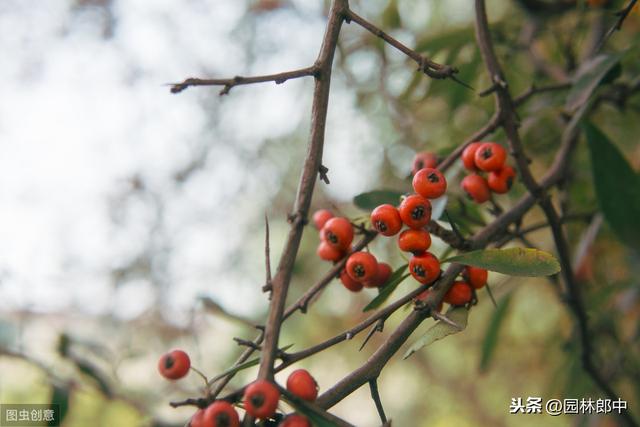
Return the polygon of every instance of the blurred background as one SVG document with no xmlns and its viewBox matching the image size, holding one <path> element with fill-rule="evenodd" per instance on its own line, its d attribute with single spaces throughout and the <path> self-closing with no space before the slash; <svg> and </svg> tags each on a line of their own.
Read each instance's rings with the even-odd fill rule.
<svg viewBox="0 0 640 427">
<path fill-rule="evenodd" d="M 194 411 L 190 408 L 171 409 L 167 402 L 200 395 L 203 381 L 194 374 L 177 383 L 166 382 L 155 371 L 159 355 L 176 346 L 190 352 L 193 364 L 211 377 L 227 369 L 241 352 L 232 337 L 254 338 L 253 324 L 263 323 L 269 301 L 260 289 L 264 283 L 264 214 L 270 218 L 273 265 L 282 247 L 308 135 L 312 80 L 234 87 L 228 96 L 218 96 L 219 88 L 192 88 L 173 96 L 166 85 L 190 77 L 225 77 L 274 73 L 313 64 L 322 39 L 328 2 L 317 0 L 1 0 L 0 5 L 0 255 L 0 403 L 59 403 L 64 409 L 63 426 L 182 426 Z M 501 319 L 483 292 L 464 332 L 437 343 L 404 361 L 397 355 L 383 372 L 378 386 L 388 415 L 399 426 L 521 426 L 616 425 L 617 419 L 605 416 L 508 415 L 511 398 L 597 398 L 601 395 L 581 369 L 573 319 L 559 298 L 554 280 L 513 278 L 492 274 L 489 281 L 499 302 L 508 304 Z M 328 208 L 353 217 L 367 214 L 350 203 L 356 194 L 379 188 L 408 191 L 412 156 L 423 149 L 445 154 L 489 120 L 494 102 L 450 81 L 433 81 L 415 72 L 415 64 L 354 25 L 344 25 L 336 58 L 323 163 L 329 168 L 330 185 L 318 182 L 312 208 Z M 580 144 L 567 188 L 560 194 L 564 210 L 579 217 L 567 226 L 584 287 L 598 361 L 605 375 L 637 415 L 640 387 L 638 255 L 619 243 L 597 216 L 586 145 Z M 499 0 L 487 2 L 498 54 L 506 64 L 513 93 L 573 74 L 597 24 L 607 29 L 622 2 L 589 1 L 557 14 L 538 14 L 515 1 Z M 459 78 L 479 90 L 490 85 L 473 38 L 473 9 L 469 1 L 353 0 L 352 8 L 418 51 L 460 69 Z M 299 350 L 337 334 L 366 317 L 361 310 L 375 295 L 371 289 L 352 295 L 335 280 L 307 314 L 285 324 L 280 344 Z M 545 173 L 563 130 L 560 118 L 566 91 L 538 96 L 523 107 L 521 131 L 536 175 Z M 386 328 L 359 352 L 362 336 L 300 363 L 314 374 L 322 391 L 364 362 L 411 307 L 387 320 Z M 604 101 L 593 118 L 636 167 L 640 166 L 640 98 Z M 330 268 L 315 257 L 318 236 L 310 227 L 305 232 L 291 287 L 291 302 Z M 332 410 L 359 427 L 380 425 L 368 390 L 363 387 Z M 639 48 L 640 16 L 636 9 L 610 44 L 614 50 Z M 371 247 L 377 257 L 397 267 L 403 262 L 392 239 L 378 240 Z M 640 74 L 637 58 L 627 54 L 618 81 L 628 81 Z M 537 248 L 553 251 L 550 233 L 544 228 L 528 237 Z M 491 324 L 499 342 L 481 365 Z M 255 370 L 242 371 L 231 383 L 230 390 L 255 378 Z M 520 185 L 498 201 L 506 208 L 525 191 Z M 452 185 L 451 209 L 465 205 L 457 185 Z M 525 219 L 525 224 L 537 224 L 543 217 L 536 208 Z M 395 297 L 414 288 L 417 282 L 406 280 Z M 490 213 L 478 211 L 474 222 L 491 220 Z M 534 66 L 536 57 L 551 64 L 550 68 Z M 445 244 L 435 241 L 435 253 L 443 253 Z M 410 343 L 433 323 L 429 319 Z M 448 176 L 456 183 L 457 165 Z M 276 377 L 284 384 L 286 371 Z"/>
</svg>

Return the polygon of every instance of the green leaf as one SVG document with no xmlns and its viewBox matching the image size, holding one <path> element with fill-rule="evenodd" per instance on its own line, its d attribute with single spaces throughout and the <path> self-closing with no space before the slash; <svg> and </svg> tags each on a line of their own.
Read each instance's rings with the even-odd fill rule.
<svg viewBox="0 0 640 427">
<path fill-rule="evenodd" d="M 640 250 L 640 226 L 638 222 L 640 215 L 640 177 L 633 169 L 619 150 L 598 128 L 586 121 L 583 126 L 587 139 L 591 157 L 594 186 L 600 209 L 608 223 L 621 241 L 633 248 Z"/>
<path fill-rule="evenodd" d="M 451 307 L 446 314 L 449 319 L 459 325 L 462 329 L 460 329 L 448 323 L 441 321 L 439 321 L 434 325 L 407 350 L 403 357 L 404 360 L 420 349 L 450 335 L 460 332 L 466 328 L 469 310 L 464 307 Z"/>
<path fill-rule="evenodd" d="M 395 29 L 401 27 L 401 18 L 398 9 L 397 0 L 390 0 L 387 6 L 382 13 L 381 17 L 383 26 L 386 29 Z"/>
<path fill-rule="evenodd" d="M 488 369 L 498 342 L 499 331 L 504 320 L 511 300 L 511 293 L 498 304 L 497 308 L 494 312 L 492 317 L 483 342 L 481 359 L 480 364 L 480 371 L 484 372 Z"/>
<path fill-rule="evenodd" d="M 561 268 L 556 258 L 552 255 L 548 253 L 537 249 L 527 248 L 510 248 L 506 249 L 492 249 L 478 250 L 465 253 L 446 259 L 440 262 L 451 262 L 478 267 L 508 275 L 515 276 L 526 276 L 530 277 L 541 276 L 547 276 L 555 274 L 559 272 Z"/>
<path fill-rule="evenodd" d="M 389 204 L 397 206 L 403 193 L 393 190 L 375 190 L 360 194 L 354 197 L 353 202 L 356 206 L 362 209 L 371 211 L 381 204 Z"/>
<path fill-rule="evenodd" d="M 380 292 L 363 310 L 363 312 L 369 311 L 379 307 L 388 299 L 398 286 L 402 282 L 409 276 L 409 273 L 402 274 L 407 270 L 408 264 L 404 264 L 404 265 L 395 270 L 390 277 L 386 285 L 381 288 Z"/>
<path fill-rule="evenodd" d="M 70 389 L 55 385 L 52 385 L 52 393 L 50 407 L 52 410 L 56 404 L 59 411 L 55 420 L 47 422 L 47 426 L 59 426 L 64 425 L 64 420 L 68 412 L 69 402 L 70 397 L 69 394 L 69 390 Z"/>
<path fill-rule="evenodd" d="M 567 97 L 566 105 L 566 109 L 570 111 L 574 111 L 585 103 L 611 70 L 618 65 L 622 55 L 620 52 L 615 54 L 601 54 L 584 63 L 577 72 L 574 79 L 574 83 Z"/>
</svg>

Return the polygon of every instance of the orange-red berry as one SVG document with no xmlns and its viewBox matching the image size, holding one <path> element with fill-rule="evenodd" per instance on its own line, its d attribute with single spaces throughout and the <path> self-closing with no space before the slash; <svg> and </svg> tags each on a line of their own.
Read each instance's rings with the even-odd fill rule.
<svg viewBox="0 0 640 427">
<path fill-rule="evenodd" d="M 299 369 L 292 372 L 287 378 L 286 387 L 288 391 L 300 398 L 307 401 L 314 401 L 318 394 L 318 384 L 308 371 L 304 369 Z"/>
<path fill-rule="evenodd" d="M 259 419 L 267 419 L 275 414 L 280 396 L 280 392 L 276 386 L 267 380 L 257 380 L 246 387 L 243 398 L 244 407 L 247 413 L 252 416 Z"/>
<path fill-rule="evenodd" d="M 430 201 L 421 195 L 414 194 L 405 198 L 398 209 L 400 217 L 407 226 L 414 229 L 419 229 L 428 224 L 431 218 L 432 207 Z"/>
<path fill-rule="evenodd" d="M 378 263 L 375 257 L 371 254 L 367 252 L 355 252 L 347 259 L 346 268 L 347 274 L 353 279 L 362 283 L 372 280 L 377 275 Z"/>
<path fill-rule="evenodd" d="M 343 269 L 340 274 L 340 279 L 345 288 L 353 292 L 357 292 L 361 291 L 363 287 L 362 283 L 353 279 L 347 274 L 346 270 Z"/>
<path fill-rule="evenodd" d="M 190 359 L 187 353 L 181 350 L 174 350 L 161 356 L 158 363 L 158 370 L 163 377 L 173 380 L 180 379 L 188 374 L 191 364 Z"/>
<path fill-rule="evenodd" d="M 437 258 L 429 252 L 425 252 L 423 253 L 414 255 L 410 260 L 409 264 L 410 274 L 419 282 L 423 284 L 429 284 L 436 280 L 440 274 L 440 264 Z"/>
<path fill-rule="evenodd" d="M 412 182 L 415 192 L 427 198 L 432 199 L 438 198 L 445 193 L 447 186 L 446 180 L 443 174 L 435 168 L 424 168 L 416 173 Z"/>
<path fill-rule="evenodd" d="M 461 186 L 468 196 L 476 202 L 479 203 L 483 203 L 490 199 L 490 191 L 488 185 L 486 181 L 482 176 L 475 174 L 470 174 L 465 177 L 461 182 Z"/>
<path fill-rule="evenodd" d="M 491 190 L 496 193 L 501 194 L 507 193 L 510 189 L 516 177 L 516 172 L 511 166 L 505 166 L 498 170 L 490 172 L 487 179 L 488 185 Z"/>
<path fill-rule="evenodd" d="M 431 239 L 430 235 L 427 231 L 420 229 L 421 230 L 410 229 L 402 232 L 398 239 L 398 246 L 402 251 L 414 253 L 420 253 L 425 251 L 431 246 Z"/>
<path fill-rule="evenodd" d="M 305 417 L 299 414 L 291 414 L 286 417 L 279 425 L 281 427 L 313 427 L 309 420 Z"/>
<path fill-rule="evenodd" d="M 469 284 L 475 289 L 479 289 L 486 285 L 488 277 L 488 271 L 482 268 L 470 266 L 466 266 L 465 270 L 463 275 Z"/>
<path fill-rule="evenodd" d="M 414 158 L 413 163 L 412 175 L 414 175 L 420 170 L 424 168 L 436 168 L 438 163 L 437 154 L 430 152 L 421 152 L 416 154 Z"/>
<path fill-rule="evenodd" d="M 494 171 L 503 167 L 507 156 L 506 150 L 499 144 L 491 142 L 484 142 L 477 149 L 474 156 L 475 163 L 478 168 L 484 171 Z"/>
<path fill-rule="evenodd" d="M 321 209 L 316 211 L 313 215 L 313 222 L 316 228 L 316 229 L 321 230 L 329 219 L 333 218 L 334 216 L 332 212 L 326 209 Z"/>
<path fill-rule="evenodd" d="M 483 143 L 479 142 L 473 142 L 468 145 L 463 151 L 461 157 L 463 164 L 465 168 L 471 171 L 476 171 L 477 169 L 475 162 L 475 154 L 478 148 Z"/>
<path fill-rule="evenodd" d="M 345 256 L 345 251 L 336 248 L 332 246 L 326 241 L 321 241 L 318 247 L 316 252 L 319 257 L 324 260 L 328 261 L 337 262 Z"/>
<path fill-rule="evenodd" d="M 189 423 L 189 427 L 205 427 L 204 420 L 204 416 L 205 410 L 203 409 L 199 409 L 191 418 Z"/>
<path fill-rule="evenodd" d="M 353 240 L 354 234 L 353 227 L 348 219 L 341 217 L 335 217 L 328 220 L 321 231 L 323 239 L 330 245 L 335 248 L 343 251 L 348 250 Z"/>
<path fill-rule="evenodd" d="M 447 292 L 444 297 L 444 301 L 454 306 L 461 306 L 466 304 L 470 302 L 472 298 L 472 291 L 471 286 L 467 283 L 463 281 L 455 281 Z"/>
<path fill-rule="evenodd" d="M 240 423 L 239 416 L 236 410 L 229 402 L 222 400 L 217 400 L 206 408 L 203 417 L 203 427 L 239 427 Z"/>
<path fill-rule="evenodd" d="M 383 204 L 374 209 L 371 214 L 371 221 L 373 228 L 385 236 L 392 236 L 398 233 L 402 227 L 402 221 L 398 209 L 389 204 Z"/>
<path fill-rule="evenodd" d="M 371 280 L 362 284 L 368 288 L 377 287 L 381 287 L 385 285 L 389 279 L 392 273 L 392 269 L 390 265 L 386 263 L 382 262 L 383 263 L 378 263 L 376 276 Z"/>
</svg>

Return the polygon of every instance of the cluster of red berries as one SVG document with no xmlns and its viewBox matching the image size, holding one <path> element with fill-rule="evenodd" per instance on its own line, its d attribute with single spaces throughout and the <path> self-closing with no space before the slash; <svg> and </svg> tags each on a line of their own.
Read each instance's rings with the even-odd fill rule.
<svg viewBox="0 0 640 427">
<path fill-rule="evenodd" d="M 404 198 L 398 207 L 388 204 L 384 204 L 377 207 L 371 213 L 371 226 L 384 236 L 393 236 L 399 233 L 398 246 L 403 251 L 413 253 L 409 266 L 411 275 L 422 284 L 430 284 L 440 276 L 440 264 L 437 258 L 427 250 L 431 245 L 431 237 L 426 228 L 430 222 L 432 209 L 430 200 L 440 197 L 445 193 L 447 186 L 446 180 L 440 171 L 430 166 L 435 162 L 435 157 L 429 153 L 419 153 L 414 161 L 414 174 L 412 183 L 415 194 L 411 194 Z M 400 233 L 404 226 L 409 227 Z"/>
<path fill-rule="evenodd" d="M 250 416 L 262 420 L 271 419 L 276 413 L 280 397 L 280 391 L 274 383 L 266 380 L 258 380 L 245 387 L 242 401 L 244 409 Z M 239 427 L 240 423 L 239 414 L 231 403 L 225 400 L 216 400 L 204 409 L 199 409 L 192 417 L 190 421 L 190 427 Z M 177 380 L 187 375 L 191 366 L 190 359 L 187 353 L 181 350 L 174 350 L 163 355 L 158 362 L 158 368 L 161 375 L 170 380 Z M 287 378 L 286 389 L 292 394 L 301 399 L 312 402 L 318 397 L 318 384 L 309 372 L 303 369 L 299 369 L 292 372 Z M 310 421 L 304 416 L 295 413 L 284 417 L 277 426 L 284 427 L 311 427 Z"/>
<path fill-rule="evenodd" d="M 354 235 L 353 225 L 348 219 L 341 217 L 335 217 L 331 211 L 324 209 L 315 212 L 313 216 L 314 225 L 319 231 L 321 241 L 316 252 L 320 258 L 329 261 L 337 262 L 344 258 L 351 250 L 351 245 Z M 344 287 L 353 292 L 359 292 L 363 287 L 372 288 L 380 288 L 386 284 L 392 272 L 391 265 L 379 261 L 369 252 L 358 251 L 350 254 L 344 270 L 339 274 Z"/>
<path fill-rule="evenodd" d="M 473 142 L 466 147 L 463 152 L 461 157 L 465 168 L 472 172 L 463 179 L 461 183 L 462 188 L 472 200 L 478 203 L 483 203 L 489 200 L 491 196 L 491 192 L 502 194 L 508 192 L 511 187 L 516 176 L 516 172 L 512 167 L 505 164 L 507 153 L 505 149 L 499 144 L 492 142 Z M 479 173 L 487 172 L 486 178 Z"/>
</svg>

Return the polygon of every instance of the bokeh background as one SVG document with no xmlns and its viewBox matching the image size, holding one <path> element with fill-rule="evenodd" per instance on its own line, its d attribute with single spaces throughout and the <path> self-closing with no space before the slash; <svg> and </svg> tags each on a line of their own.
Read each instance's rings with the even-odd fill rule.
<svg viewBox="0 0 640 427">
<path fill-rule="evenodd" d="M 171 409 L 167 402 L 200 394 L 202 382 L 195 374 L 178 383 L 168 383 L 155 372 L 158 355 L 177 346 L 190 352 L 194 364 L 211 377 L 229 367 L 241 351 L 231 337 L 253 338 L 252 324 L 264 322 L 268 301 L 260 289 L 264 283 L 264 214 L 270 218 L 272 253 L 278 256 L 288 228 L 286 217 L 292 203 L 308 135 L 312 80 L 237 87 L 221 98 L 216 88 L 193 88 L 173 96 L 166 85 L 190 77 L 267 74 L 306 66 L 314 62 L 324 30 L 327 3 L 319 0 L 1 0 L 0 5 L 0 315 L 0 403 L 60 403 L 66 410 L 63 426 L 182 426 L 193 412 L 190 408 Z M 519 426 L 616 425 L 616 420 L 605 416 L 508 415 L 511 397 L 596 398 L 601 395 L 581 369 L 573 320 L 557 294 L 557 283 L 544 279 L 509 278 L 492 273 L 490 283 L 498 301 L 509 301 L 491 360 L 481 370 L 480 361 L 495 310 L 484 292 L 471 314 L 467 331 L 439 342 L 404 361 L 395 356 L 380 378 L 380 391 L 388 414 L 397 426 Z M 433 81 L 416 73 L 414 64 L 355 25 L 344 26 L 335 65 L 323 163 L 329 168 L 330 185 L 318 182 L 313 208 L 328 207 L 351 217 L 365 214 L 350 203 L 355 194 L 378 188 L 407 190 L 411 159 L 417 150 L 446 153 L 488 120 L 494 102 L 450 81 Z M 567 227 L 582 274 L 598 360 L 606 376 L 637 413 L 640 386 L 638 255 L 625 248 L 593 214 L 596 207 L 585 144 L 578 151 L 562 207 L 582 218 Z M 573 42 L 577 63 L 595 25 L 609 24 L 617 2 L 608 9 L 580 2 L 563 16 L 530 15 L 516 1 L 488 1 L 498 52 L 507 65 L 514 94 L 549 77 L 531 65 L 531 50 L 572 74 L 562 49 Z M 460 67 L 459 78 L 477 88 L 489 86 L 473 37 L 473 9 L 470 1 L 379 0 L 350 2 L 356 11 L 435 60 Z M 281 343 L 301 349 L 337 334 L 365 317 L 361 310 L 375 295 L 371 290 L 352 295 L 335 281 L 307 313 L 284 325 Z M 540 96 L 524 106 L 522 131 L 535 173 L 544 173 L 559 139 L 564 92 Z M 400 310 L 362 351 L 358 351 L 363 335 L 303 362 L 325 390 L 364 361 L 408 311 Z M 635 166 L 639 167 L 640 99 L 631 97 L 624 106 L 603 102 L 594 118 Z M 308 288 L 330 267 L 316 258 L 317 232 L 306 230 L 292 281 L 291 300 Z M 362 388 L 332 410 L 358 426 L 376 426 L 379 422 L 367 388 Z M 617 50 L 639 48 L 640 16 L 636 10 L 610 44 Z M 377 256 L 396 266 L 403 262 L 391 238 L 371 245 Z M 538 248 L 554 250 L 547 229 L 528 236 Z M 630 54 L 619 79 L 630 81 L 640 70 Z M 255 378 L 255 370 L 244 371 L 232 381 L 231 389 Z M 525 190 L 518 186 L 499 201 L 506 207 Z M 460 203 L 461 194 L 454 184 L 449 203 Z M 525 222 L 536 223 L 543 218 L 535 208 Z M 417 284 L 408 279 L 396 293 L 411 290 Z M 442 254 L 446 247 L 436 240 L 435 251 Z M 488 212 L 479 212 L 480 221 L 490 220 Z M 448 176 L 455 183 L 459 165 Z"/>
</svg>

